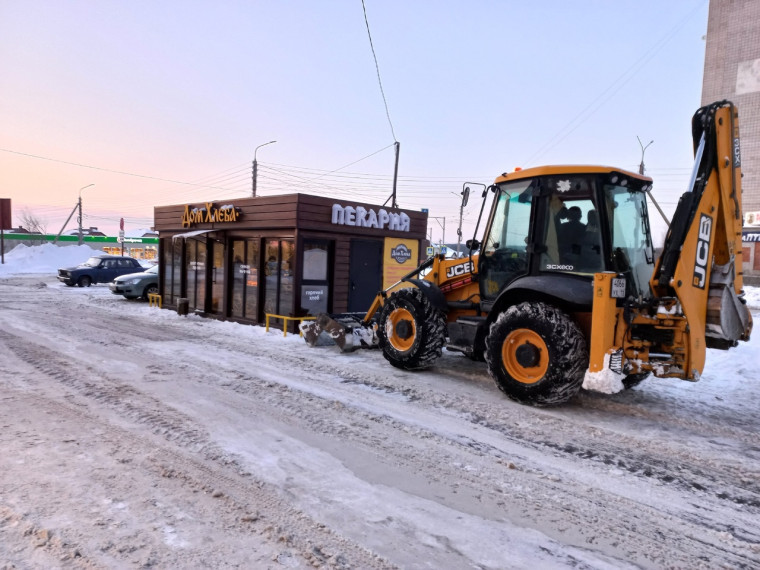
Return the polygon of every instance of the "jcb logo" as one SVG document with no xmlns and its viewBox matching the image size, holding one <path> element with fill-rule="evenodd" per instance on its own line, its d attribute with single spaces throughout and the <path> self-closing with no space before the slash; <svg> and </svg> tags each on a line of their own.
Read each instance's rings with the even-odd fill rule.
<svg viewBox="0 0 760 570">
<path fill-rule="evenodd" d="M 446 273 L 447 278 L 451 278 L 469 273 L 471 272 L 471 262 L 466 262 L 461 264 L 455 265 L 447 268 Z"/>
<path fill-rule="evenodd" d="M 709 256 L 710 243 L 712 224 L 712 218 L 702 213 L 700 218 L 698 238 L 696 250 L 693 280 L 693 285 L 701 289 L 705 289 L 706 279 L 706 273 Z"/>
</svg>

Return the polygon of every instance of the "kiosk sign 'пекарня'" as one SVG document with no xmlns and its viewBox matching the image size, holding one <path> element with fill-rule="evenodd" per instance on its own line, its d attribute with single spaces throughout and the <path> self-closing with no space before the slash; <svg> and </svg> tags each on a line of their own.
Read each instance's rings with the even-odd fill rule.
<svg viewBox="0 0 760 570">
<path fill-rule="evenodd" d="M 384 229 L 407 232 L 410 232 L 410 219 L 408 215 L 404 213 L 389 213 L 384 208 L 376 212 L 373 208 L 365 208 L 361 206 L 342 206 L 339 204 L 333 204 L 331 220 L 333 224 L 351 226 Z"/>
</svg>

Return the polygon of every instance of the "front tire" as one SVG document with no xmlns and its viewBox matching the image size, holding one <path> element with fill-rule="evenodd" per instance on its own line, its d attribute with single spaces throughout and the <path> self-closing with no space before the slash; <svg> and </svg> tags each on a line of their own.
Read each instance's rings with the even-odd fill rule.
<svg viewBox="0 0 760 570">
<path fill-rule="evenodd" d="M 486 342 L 486 360 L 489 372 L 501 390 L 510 398 L 521 403 L 537 406 L 550 406 L 566 402 L 580 391 L 588 364 L 588 353 L 586 341 L 579 327 L 567 314 L 553 306 L 540 302 L 526 302 L 511 307 L 499 316 L 491 326 Z"/>
<path fill-rule="evenodd" d="M 444 315 L 434 307 L 419 288 L 407 288 L 395 292 L 386 300 L 380 315 L 378 331 L 378 343 L 383 352 L 384 357 L 395 367 L 407 370 L 420 370 L 430 367 L 441 356 L 445 338 L 446 321 Z"/>
<path fill-rule="evenodd" d="M 76 284 L 80 287 L 88 287 L 90 286 L 92 281 L 90 277 L 88 276 L 81 276 Z"/>
<path fill-rule="evenodd" d="M 145 288 L 143 295 L 143 299 L 147 301 L 149 299 L 149 295 L 158 293 L 158 286 L 156 285 L 151 284 Z"/>
</svg>

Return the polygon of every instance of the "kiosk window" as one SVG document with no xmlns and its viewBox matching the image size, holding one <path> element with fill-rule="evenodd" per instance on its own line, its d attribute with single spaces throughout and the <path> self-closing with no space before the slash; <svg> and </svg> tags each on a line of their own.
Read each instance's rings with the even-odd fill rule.
<svg viewBox="0 0 760 570">
<path fill-rule="evenodd" d="M 233 240 L 233 268 L 232 313 L 234 317 L 257 320 L 258 304 L 258 279 L 259 257 L 259 239 L 241 240 Z"/>
<path fill-rule="evenodd" d="M 303 273 L 300 296 L 300 306 L 308 315 L 315 315 L 328 311 L 329 285 L 329 250 L 330 242 L 326 240 L 304 240 L 303 247 L 303 259 L 302 263 Z"/>
<path fill-rule="evenodd" d="M 293 311 L 293 278 L 294 244 L 292 240 L 273 240 L 269 239 L 265 241 L 264 253 L 265 257 L 264 268 L 264 312 L 283 315 L 290 315 Z"/>
</svg>

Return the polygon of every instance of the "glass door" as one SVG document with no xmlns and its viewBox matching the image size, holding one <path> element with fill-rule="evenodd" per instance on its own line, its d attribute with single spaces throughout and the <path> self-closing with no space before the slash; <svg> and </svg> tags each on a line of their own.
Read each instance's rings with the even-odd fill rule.
<svg viewBox="0 0 760 570">
<path fill-rule="evenodd" d="M 187 297 L 189 300 L 189 309 L 194 310 L 205 311 L 206 271 L 206 260 L 207 256 L 205 239 L 201 240 L 195 239 L 187 239 L 186 244 L 186 264 L 187 286 Z"/>
<path fill-rule="evenodd" d="M 225 282 L 224 275 L 224 242 L 215 239 L 211 241 L 211 265 L 210 269 L 211 275 L 211 303 L 210 312 L 218 314 L 223 312 L 223 306 L 224 286 Z"/>
<path fill-rule="evenodd" d="M 294 310 L 293 296 L 294 266 L 294 242 L 290 240 L 278 240 L 269 239 L 265 240 L 264 252 L 265 258 L 263 288 L 264 286 L 264 313 L 284 315 L 291 315 Z"/>
<path fill-rule="evenodd" d="M 232 282 L 232 317 L 257 320 L 258 300 L 259 239 L 244 240 L 240 239 L 232 242 L 233 267 Z"/>
</svg>

